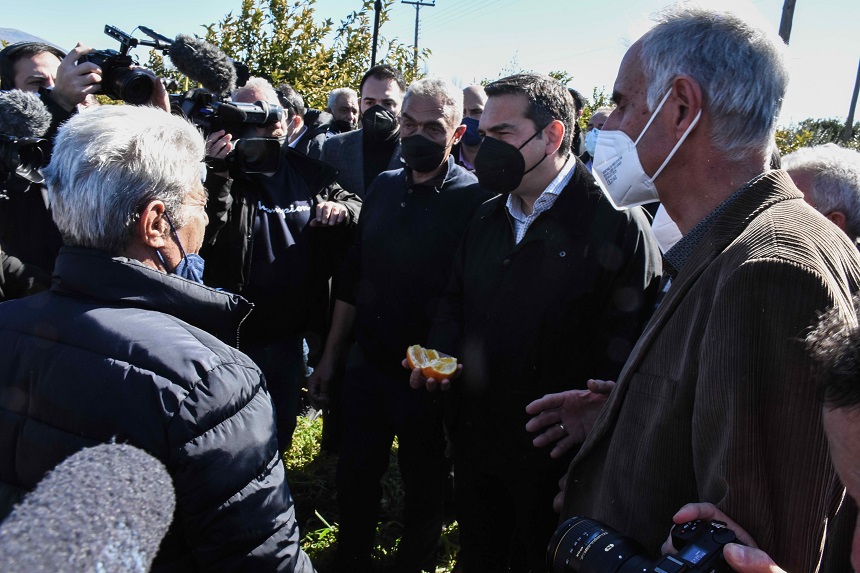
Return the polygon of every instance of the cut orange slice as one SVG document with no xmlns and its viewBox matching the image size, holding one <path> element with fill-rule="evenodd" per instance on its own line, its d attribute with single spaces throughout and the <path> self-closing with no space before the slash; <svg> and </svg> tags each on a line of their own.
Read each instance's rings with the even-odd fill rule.
<svg viewBox="0 0 860 573">
<path fill-rule="evenodd" d="M 439 355 L 437 351 L 430 349 L 426 349 L 419 345 L 413 345 L 409 347 L 408 346 L 406 359 L 410 369 L 421 368 L 427 365 L 430 361 L 438 359 Z"/>
<path fill-rule="evenodd" d="M 434 360 L 429 361 L 426 366 L 421 369 L 423 375 L 427 378 L 432 378 L 438 381 L 445 379 L 449 379 L 457 372 L 457 359 L 453 357 L 442 356 Z"/>
</svg>

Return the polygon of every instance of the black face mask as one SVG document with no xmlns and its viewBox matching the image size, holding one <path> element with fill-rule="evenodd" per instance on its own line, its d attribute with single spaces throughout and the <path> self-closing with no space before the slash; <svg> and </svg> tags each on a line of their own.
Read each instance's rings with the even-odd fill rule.
<svg viewBox="0 0 860 573">
<path fill-rule="evenodd" d="M 390 141 L 399 135 L 399 123 L 397 117 L 390 111 L 384 107 L 377 104 L 365 111 L 362 117 L 362 127 L 365 136 L 371 141 L 377 143 L 382 143 Z"/>
<path fill-rule="evenodd" d="M 355 129 L 356 125 L 346 120 L 335 120 L 331 123 L 333 128 L 332 131 L 339 133 L 343 133 L 351 131 Z"/>
<path fill-rule="evenodd" d="M 427 173 L 431 172 L 440 166 L 446 157 L 447 147 L 434 142 L 420 134 L 416 134 L 408 137 L 401 138 L 401 155 L 404 162 L 414 171 L 421 173 Z"/>
<path fill-rule="evenodd" d="M 526 171 L 525 166 L 525 160 L 519 151 L 544 130 L 540 129 L 521 145 L 517 147 L 492 137 L 486 136 L 480 146 L 475 159 L 475 172 L 481 186 L 488 191 L 500 193 L 510 193 L 519 186 L 524 176 L 538 166 L 545 159 L 546 155 L 537 163 Z"/>
</svg>

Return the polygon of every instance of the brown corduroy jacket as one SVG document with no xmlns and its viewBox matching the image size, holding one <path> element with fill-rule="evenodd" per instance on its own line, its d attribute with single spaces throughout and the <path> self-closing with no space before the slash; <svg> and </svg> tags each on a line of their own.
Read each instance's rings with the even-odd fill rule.
<svg viewBox="0 0 860 573">
<path fill-rule="evenodd" d="M 638 341 L 597 424 L 569 468 L 563 518 L 579 515 L 597 519 L 642 542 L 655 557 L 668 534 L 674 513 L 687 502 L 713 502 L 751 534 L 782 568 L 795 573 L 815 571 L 827 520 L 835 513 L 843 489 L 830 463 L 810 362 L 803 339 L 822 311 L 835 305 L 852 314 L 850 296 L 860 288 L 860 258 L 856 249 L 838 229 L 807 205 L 784 171 L 773 171 L 760 179 L 725 209 L 697 246 Z"/>
</svg>

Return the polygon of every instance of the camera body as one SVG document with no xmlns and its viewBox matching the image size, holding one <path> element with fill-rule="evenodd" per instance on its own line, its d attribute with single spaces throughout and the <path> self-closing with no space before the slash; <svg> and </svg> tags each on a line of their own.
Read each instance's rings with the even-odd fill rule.
<svg viewBox="0 0 860 573">
<path fill-rule="evenodd" d="M 154 89 L 153 78 L 143 71 L 129 68 L 137 63 L 128 53 L 130 49 L 138 45 L 136 39 L 115 27 L 106 25 L 104 30 L 105 34 L 119 41 L 121 46 L 119 51 L 107 49 L 92 52 L 81 57 L 77 63 L 89 62 L 98 66 L 102 69 L 101 93 L 113 99 L 122 100 L 135 105 L 140 105 L 149 101 Z"/>
<path fill-rule="evenodd" d="M 42 183 L 44 179 L 38 170 L 46 165 L 50 154 L 50 144 L 46 139 L 25 137 L 18 137 L 0 134 L 0 183 L 4 183 L 14 174 L 32 183 Z"/>
<path fill-rule="evenodd" d="M 262 101 L 251 103 L 243 103 L 226 101 L 209 91 L 202 88 L 196 88 L 178 96 L 171 95 L 171 105 L 175 112 L 186 117 L 202 130 L 205 136 L 222 129 L 234 136 L 235 146 L 234 152 L 228 156 L 224 165 L 218 167 L 234 173 L 269 173 L 278 170 L 280 158 L 280 143 L 274 138 L 243 137 L 246 126 L 262 126 L 274 124 L 282 118 L 284 111 L 281 106 Z"/>
<path fill-rule="evenodd" d="M 79 63 L 88 62 L 93 63 L 101 68 L 102 72 L 101 88 L 99 92 L 111 98 L 125 101 L 131 104 L 138 105 L 146 103 L 151 97 L 153 90 L 152 79 L 147 73 L 129 68 L 136 63 L 131 56 L 123 55 L 116 51 L 108 49 L 92 52 L 81 57 L 78 61 Z"/>
<path fill-rule="evenodd" d="M 548 570 L 553 573 L 573 572 L 581 573 L 728 573 L 732 571 L 723 558 L 723 547 L 729 543 L 738 543 L 735 533 L 722 522 L 697 520 L 674 526 L 671 532 L 673 546 L 679 551 L 674 555 L 666 555 L 656 560 L 649 557 L 638 542 L 622 535 L 598 521 L 581 517 L 573 517 L 562 524 L 551 539 L 547 554 Z"/>
</svg>

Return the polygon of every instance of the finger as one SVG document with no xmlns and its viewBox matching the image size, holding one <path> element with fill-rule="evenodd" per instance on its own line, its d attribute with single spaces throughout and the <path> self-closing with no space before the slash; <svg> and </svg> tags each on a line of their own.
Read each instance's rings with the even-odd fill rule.
<svg viewBox="0 0 860 573">
<path fill-rule="evenodd" d="M 427 378 L 426 381 L 426 386 L 427 390 L 432 392 L 437 390 L 438 383 L 437 382 L 434 378 Z"/>
<path fill-rule="evenodd" d="M 548 394 L 538 399 L 533 401 L 526 406 L 526 412 L 530 414 L 539 414 L 541 411 L 553 408 L 558 408 L 564 403 L 564 398 L 562 393 L 558 393 L 554 394 Z"/>
<path fill-rule="evenodd" d="M 754 539 L 743 528 L 715 506 L 709 503 L 688 503 L 679 510 L 673 517 L 673 522 L 677 524 L 681 524 L 698 519 L 703 520 L 715 520 L 723 522 L 727 524 L 728 528 L 732 530 L 740 541 L 748 546 L 756 548 L 758 547 Z"/>
<path fill-rule="evenodd" d="M 328 224 L 331 208 L 330 203 L 322 203 L 318 208 L 318 215 L 317 220 L 322 224 Z"/>
<path fill-rule="evenodd" d="M 564 501 L 564 488 L 554 497 L 553 504 L 553 509 L 556 513 L 560 513 L 563 507 Z"/>
<path fill-rule="evenodd" d="M 600 394 L 609 394 L 615 386 L 615 381 L 609 381 L 593 379 L 588 380 L 588 387 L 592 392 Z"/>
<path fill-rule="evenodd" d="M 759 549 L 740 545 L 732 543 L 728 544 L 724 547 L 724 556 L 729 566 L 735 571 L 742 573 L 785 573 L 783 569 L 779 568 L 771 558 L 763 551 Z"/>
<path fill-rule="evenodd" d="M 92 51 L 93 49 L 79 42 L 76 46 L 67 54 L 62 63 L 74 64 L 80 57 Z"/>
<path fill-rule="evenodd" d="M 543 411 L 529 420 L 526 425 L 526 430 L 532 432 L 539 431 L 547 427 L 557 424 L 561 421 L 561 413 L 560 409 L 556 408 Z"/>
<path fill-rule="evenodd" d="M 576 445 L 577 441 L 573 436 L 565 435 L 565 437 L 559 440 L 550 453 L 550 458 L 557 459 L 564 455 Z"/>
<path fill-rule="evenodd" d="M 414 389 L 422 389 L 426 387 L 426 380 L 423 376 L 420 370 L 416 368 L 412 370 L 410 377 L 410 386 Z"/>
<path fill-rule="evenodd" d="M 411 370 L 409 366 L 408 361 L 405 359 L 404 358 L 401 362 L 402 367 Z"/>
<path fill-rule="evenodd" d="M 347 214 L 346 209 L 342 208 L 340 208 L 337 213 L 337 218 L 335 223 L 340 224 L 344 222 Z"/>
<path fill-rule="evenodd" d="M 451 380 L 449 379 L 443 379 L 440 383 L 440 391 L 445 392 L 449 390 L 451 386 Z"/>
</svg>

